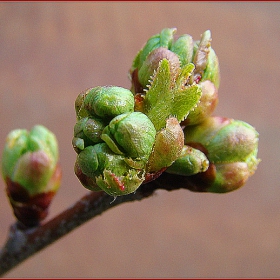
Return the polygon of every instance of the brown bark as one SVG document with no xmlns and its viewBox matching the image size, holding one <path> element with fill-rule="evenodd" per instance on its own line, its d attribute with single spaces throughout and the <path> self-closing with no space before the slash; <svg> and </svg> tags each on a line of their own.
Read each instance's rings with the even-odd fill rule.
<svg viewBox="0 0 280 280">
<path fill-rule="evenodd" d="M 23 226 L 18 223 L 13 224 L 10 228 L 9 234 L 6 243 L 0 251 L 0 276 L 2 276 L 14 267 L 37 252 L 41 250 L 89 220 L 109 209 L 123 203 L 138 200 L 152 196 L 156 189 L 164 189 L 169 191 L 181 188 L 188 188 L 190 182 L 186 181 L 180 183 L 180 180 L 176 180 L 176 176 L 171 174 L 163 173 L 158 179 L 145 184 L 141 185 L 136 192 L 131 194 L 114 198 L 104 192 L 90 192 L 64 211 L 49 221 L 36 227 L 28 228 L 23 228 Z"/>
</svg>

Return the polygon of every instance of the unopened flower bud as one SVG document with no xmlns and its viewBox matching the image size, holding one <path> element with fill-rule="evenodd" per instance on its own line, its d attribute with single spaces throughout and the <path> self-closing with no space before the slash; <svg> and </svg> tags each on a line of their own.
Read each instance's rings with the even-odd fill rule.
<svg viewBox="0 0 280 280">
<path fill-rule="evenodd" d="M 151 63 L 154 67 L 150 67 L 144 66 L 145 69 L 148 68 L 148 73 L 144 73 L 144 69 L 141 70 L 140 78 L 142 82 L 139 81 L 139 71 L 149 55 L 152 52 L 158 48 L 164 48 L 170 50 L 173 40 L 173 36 L 177 29 L 175 28 L 165 28 L 158 34 L 151 36 L 141 50 L 137 54 L 133 61 L 132 65 L 129 71 L 129 75 L 132 83 L 131 90 L 133 94 L 142 93 L 146 87 L 150 78 L 149 75 L 151 76 L 153 73 L 150 68 L 154 69 L 156 63 Z M 150 64 L 148 58 L 147 64 Z"/>
<path fill-rule="evenodd" d="M 208 168 L 209 166 L 209 162 L 205 154 L 199 150 L 186 145 L 184 145 L 180 156 L 170 167 L 166 169 L 167 174 L 168 173 L 187 176 L 193 175 L 201 172 L 205 172 Z"/>
<path fill-rule="evenodd" d="M 220 84 L 220 72 L 219 61 L 217 56 L 215 52 L 211 46 L 208 56 L 208 58 L 206 67 L 202 76 L 201 79 L 202 82 L 208 80 L 212 82 L 215 86 L 215 87 L 218 91 Z"/>
<path fill-rule="evenodd" d="M 189 63 L 193 62 L 192 61 L 193 55 L 193 47 L 194 43 L 192 38 L 193 37 L 187 34 L 183 34 L 185 35 L 180 36 L 172 45 L 170 50 L 176 54 L 178 55 L 180 61 L 181 67 L 183 67 Z"/>
<path fill-rule="evenodd" d="M 93 116 L 89 117 L 86 117 L 79 120 L 77 122 L 74 127 L 74 136 L 72 142 L 73 147 L 76 152 L 78 153 L 82 150 L 87 146 L 95 143 L 99 143 L 103 141 L 100 137 L 104 128 L 105 128 L 106 124 L 103 120 L 97 117 Z"/>
<path fill-rule="evenodd" d="M 140 112 L 134 112 L 122 114 L 112 119 L 108 126 L 104 130 L 101 136 L 102 140 L 104 140 L 114 153 L 122 154 L 132 158 L 146 162 L 152 150 L 153 145 L 155 140 L 156 130 L 153 124 L 148 117 L 144 114 Z"/>
<path fill-rule="evenodd" d="M 125 195 L 134 192 L 141 184 L 145 179 L 145 173 L 143 169 L 138 169 L 130 166 L 126 160 L 125 156 L 116 154 L 108 147 L 106 143 L 100 143 L 93 146 L 90 146 L 81 151 L 77 158 L 75 166 L 75 173 L 83 185 L 90 190 L 95 191 L 102 190 L 110 195 L 115 196 Z"/>
<path fill-rule="evenodd" d="M 61 170 L 58 161 L 58 145 L 55 135 L 42 125 L 37 125 L 32 128 L 30 132 L 24 129 L 17 129 L 10 132 L 7 137 L 2 157 L 2 174 L 7 186 L 6 191 L 15 215 L 20 222 L 27 226 L 35 226 L 47 216 L 49 204 L 60 186 L 61 176 Z"/>
<path fill-rule="evenodd" d="M 135 58 L 129 72 L 132 84 L 131 91 L 136 95 L 145 91 L 149 85 L 154 73 L 159 65 L 160 60 L 167 59 L 170 63 L 170 68 L 174 69 L 172 75 L 175 80 L 181 67 L 182 69 L 190 63 L 194 64 L 195 69 L 191 76 L 187 81 L 185 85 L 199 84 L 200 82 L 208 80 L 212 82 L 218 91 L 220 80 L 219 62 L 216 54 L 211 45 L 212 38 L 210 30 L 206 30 L 201 36 L 200 41 L 194 42 L 191 36 L 187 34 L 182 35 L 177 38 L 173 37 L 177 30 L 176 28 L 166 28 L 159 34 L 153 36 L 148 40 L 146 44 L 139 52 Z"/>
<path fill-rule="evenodd" d="M 201 191 L 216 192 L 228 192 L 234 190 L 243 186 L 249 177 L 253 175 L 260 160 L 257 158 L 259 134 L 252 126 L 242 121 L 219 117 L 210 117 L 198 125 L 186 127 L 184 131 L 185 137 L 185 144 L 201 150 L 207 157 L 210 163 L 209 168 L 204 172 L 193 176 L 193 180 L 197 183 L 196 189 Z"/>
<path fill-rule="evenodd" d="M 144 46 L 138 53 L 133 62 L 133 64 L 132 69 L 139 68 L 140 68 L 147 57 L 154 49 L 162 47 L 169 49 L 171 46 L 173 39 L 173 35 L 176 31 L 176 28 L 165 28 L 158 34 L 154 35 L 148 39 L 148 40 Z"/>
<path fill-rule="evenodd" d="M 74 172 L 77 177 L 82 185 L 89 190 L 94 191 L 102 191 L 102 189 L 98 186 L 96 182 L 95 177 L 90 177 L 83 173 L 81 166 L 78 164 L 80 164 L 78 161 L 78 156 L 75 162 L 74 168 Z"/>
<path fill-rule="evenodd" d="M 134 108 L 134 97 L 131 91 L 127 89 L 121 87 L 115 86 L 99 86 L 89 90 L 84 98 L 84 102 L 83 107 L 90 115 L 95 115 L 99 117 L 107 119 L 111 119 L 116 116 L 120 114 L 129 112 L 133 112 Z M 77 102 L 79 105 L 81 97 L 78 96 L 78 100 Z"/>
</svg>

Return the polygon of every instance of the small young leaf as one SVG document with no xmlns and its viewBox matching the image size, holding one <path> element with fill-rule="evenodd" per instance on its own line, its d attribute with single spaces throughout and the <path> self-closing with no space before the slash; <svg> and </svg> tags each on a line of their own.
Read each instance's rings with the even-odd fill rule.
<svg viewBox="0 0 280 280">
<path fill-rule="evenodd" d="M 195 106 L 198 103 L 201 96 L 201 90 L 197 85 L 185 86 L 186 83 L 194 68 L 193 64 L 186 65 L 183 69 L 179 69 L 176 77 L 170 75 L 170 65 L 168 60 L 163 59 L 152 79 L 152 82 L 150 87 L 146 94 L 144 101 L 144 112 L 152 121 L 157 131 L 165 127 L 166 121 L 170 116 L 176 117 L 181 122 Z"/>
<path fill-rule="evenodd" d="M 191 110 L 196 106 L 201 96 L 201 88 L 197 85 L 196 84 L 191 86 L 186 87 L 186 89 L 177 92 L 176 97 L 174 100 L 172 108 L 172 115 L 176 116 L 179 122 L 183 121 L 187 116 L 190 111 Z"/>
</svg>

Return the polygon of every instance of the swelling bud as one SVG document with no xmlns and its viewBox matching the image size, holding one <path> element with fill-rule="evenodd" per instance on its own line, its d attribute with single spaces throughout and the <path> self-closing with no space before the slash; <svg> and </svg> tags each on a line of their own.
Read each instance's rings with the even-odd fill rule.
<svg viewBox="0 0 280 280">
<path fill-rule="evenodd" d="M 24 129 L 17 129 L 10 132 L 7 137 L 6 142 L 2 156 L 2 175 L 6 184 L 6 192 L 16 217 L 24 226 L 35 226 L 48 215 L 48 209 L 53 197 L 60 187 L 61 175 L 60 165 L 58 163 L 58 147 L 57 140 L 54 134 L 42 125 L 37 125 L 32 128 L 30 132 Z"/>
<path fill-rule="evenodd" d="M 238 189 L 246 183 L 249 177 L 254 174 L 260 160 L 257 158 L 259 135 L 255 128 L 245 122 L 228 118 L 216 117 L 210 117 L 203 122 L 195 126 L 189 126 L 184 130 L 185 140 L 185 144 L 200 150 L 206 155 L 210 163 L 207 171 L 195 175 L 190 178 L 193 182 L 195 191 L 203 191 L 221 193 L 232 191 Z"/>
</svg>

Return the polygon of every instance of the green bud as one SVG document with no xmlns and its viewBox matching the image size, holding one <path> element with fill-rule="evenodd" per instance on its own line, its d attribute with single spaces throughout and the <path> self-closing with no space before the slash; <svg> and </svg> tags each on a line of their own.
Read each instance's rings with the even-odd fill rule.
<svg viewBox="0 0 280 280">
<path fill-rule="evenodd" d="M 205 154 L 199 150 L 186 145 L 184 145 L 180 156 L 170 167 L 166 169 L 166 172 L 172 174 L 190 176 L 201 172 L 205 172 L 208 168 L 209 166 L 209 162 Z"/>
<path fill-rule="evenodd" d="M 242 121 L 219 117 L 210 117 L 203 122 L 195 126 L 189 126 L 184 129 L 185 139 L 185 144 L 199 149 L 204 152 L 212 166 L 200 177 L 208 179 L 207 191 L 212 192 L 227 192 L 238 188 L 244 184 L 250 176 L 254 174 L 260 160 L 257 158 L 259 134 L 252 126 Z"/>
<path fill-rule="evenodd" d="M 21 129 L 13 130 L 8 134 L 2 157 L 2 171 L 4 179 L 8 177 L 13 181 L 20 184 L 32 195 L 46 191 L 46 186 L 51 187 L 47 191 L 52 190 L 56 190 L 57 186 L 48 186 L 48 182 L 52 175 L 57 164 L 58 156 L 58 150 L 57 141 L 55 135 L 44 127 L 39 125 L 33 127 L 29 133 L 27 130 Z"/>
<path fill-rule="evenodd" d="M 209 186 L 208 192 L 221 193 L 223 193 L 235 190 L 239 188 L 245 184 L 248 179 L 252 174 L 252 172 L 250 168 L 246 162 L 235 162 L 233 163 L 219 163 L 215 164 L 215 179 L 210 187 Z"/>
<path fill-rule="evenodd" d="M 80 166 L 79 167 L 78 156 L 77 158 L 74 166 L 74 170 L 75 174 L 81 183 L 84 187 L 91 191 L 102 191 L 102 190 L 96 183 L 96 181 L 94 177 L 90 177 L 84 174 Z"/>
<path fill-rule="evenodd" d="M 85 144 L 84 139 L 77 137 L 73 137 L 72 140 L 72 145 L 76 153 L 79 153 L 81 151 L 85 148 Z"/>
<path fill-rule="evenodd" d="M 164 28 L 160 33 L 155 35 L 148 39 L 148 40 L 142 49 L 138 53 L 134 59 L 131 67 L 129 71 L 129 77 L 132 83 L 131 90 L 134 94 L 141 93 L 145 89 L 152 74 L 151 70 L 155 69 L 155 63 L 152 62 L 153 67 L 149 66 L 144 66 L 144 69 L 141 70 L 140 78 L 142 82 L 139 81 L 139 71 L 145 61 L 148 65 L 152 64 L 148 61 L 152 59 L 151 58 L 146 61 L 149 54 L 158 48 L 164 48 L 170 50 L 173 40 L 174 33 L 178 30 L 175 28 Z M 146 68 L 148 68 L 148 73 L 144 73 Z"/>
<path fill-rule="evenodd" d="M 127 89 L 121 87 L 113 86 L 103 86 L 105 87 L 97 86 L 99 87 L 92 88 L 87 94 L 84 99 L 84 107 L 90 115 L 95 115 L 106 119 L 110 119 L 120 114 L 128 112 L 132 112 L 134 109 L 134 97 L 131 91 Z M 81 99 L 81 97 L 78 98 Z"/>
<path fill-rule="evenodd" d="M 105 122 L 98 118 L 90 117 L 92 118 L 88 118 L 84 125 L 83 130 L 84 133 L 87 138 L 90 139 L 93 143 L 97 143 L 102 142 L 101 138 L 100 137 L 102 133 L 102 132 L 106 125 Z"/>
<path fill-rule="evenodd" d="M 190 63 L 194 64 L 195 69 L 190 78 L 185 81 L 185 85 L 193 85 L 193 83 L 199 84 L 202 81 L 210 80 L 218 90 L 220 82 L 219 62 L 216 54 L 211 45 L 212 38 L 210 30 L 206 30 L 201 36 L 200 41 L 194 42 L 191 36 L 187 34 L 182 35 L 175 39 L 173 34 L 177 31 L 176 27 L 172 29 L 163 29 L 161 33 L 150 38 L 142 50 L 137 55 L 133 62 L 130 72 L 130 76 L 132 84 L 131 91 L 135 94 L 144 93 L 144 92 L 152 79 L 154 71 L 156 71 L 161 60 L 166 59 L 174 64 L 171 68 L 174 72 L 172 76 L 173 80 L 178 76 L 179 68 L 183 68 Z"/>
<path fill-rule="evenodd" d="M 193 40 L 191 36 L 187 34 L 185 34 L 181 36 L 172 44 L 171 49 L 171 51 L 178 55 L 180 61 L 181 67 L 183 67 L 189 63 L 193 62 L 192 61 L 193 55 Z"/>
<path fill-rule="evenodd" d="M 92 142 L 86 135 L 85 136 L 84 129 L 86 122 L 90 119 L 87 117 L 83 118 L 82 118 L 77 121 L 74 127 L 74 136 L 72 140 L 72 143 L 74 150 L 78 153 L 82 150 L 87 146 L 93 143 Z"/>
<path fill-rule="evenodd" d="M 74 127 L 74 135 L 72 141 L 73 148 L 78 153 L 74 169 L 76 175 L 82 184 L 89 190 L 98 191 L 102 190 L 113 196 L 121 195 L 125 195 L 135 191 L 145 179 L 145 167 L 154 144 L 156 132 L 154 125 L 146 115 L 140 112 L 134 112 L 134 97 L 130 90 L 114 86 L 109 86 L 105 87 L 98 87 L 91 89 L 79 94 L 76 100 L 75 105 L 77 117 L 77 121 Z"/>
<path fill-rule="evenodd" d="M 105 128 L 106 124 L 103 120 L 97 117 L 93 116 L 89 117 L 91 118 L 87 117 L 83 118 L 77 121 L 77 122 L 74 127 L 74 136 L 72 142 L 73 147 L 76 152 L 78 153 L 86 147 L 95 143 L 99 143 L 103 141 L 100 137 L 104 128 Z"/>
<path fill-rule="evenodd" d="M 125 195 L 134 192 L 141 184 L 145 179 L 145 174 L 143 170 L 135 169 L 128 165 L 124 156 L 115 154 L 105 143 L 100 143 L 91 147 L 87 147 L 78 155 L 75 167 L 75 172 L 79 179 L 85 187 L 91 190 L 102 190 L 113 196 Z"/>
<path fill-rule="evenodd" d="M 192 142 L 197 142 L 203 145 L 207 149 L 208 153 L 207 155 L 211 162 L 217 163 L 218 162 L 226 162 L 243 161 L 251 158 L 252 152 L 254 155 L 258 146 L 258 134 L 252 126 L 242 121 L 218 117 L 210 117 L 200 124 L 189 128 L 185 128 L 185 143 Z"/>
<path fill-rule="evenodd" d="M 28 226 L 35 225 L 47 215 L 47 209 L 53 196 L 57 191 L 60 185 L 61 177 L 61 170 L 58 161 L 58 147 L 55 135 L 42 125 L 37 125 L 32 128 L 30 132 L 24 129 L 17 129 L 10 132 L 7 137 L 6 142 L 2 156 L 2 174 L 7 186 L 7 194 L 16 216 L 21 222 Z"/>
<path fill-rule="evenodd" d="M 150 154 L 154 143 L 156 132 L 153 124 L 148 117 L 144 114 L 140 112 L 134 112 L 122 114 L 112 119 L 108 126 L 105 128 L 101 137 L 114 152 L 118 154 L 123 154 L 129 157 L 140 160 L 146 162 Z"/>
<path fill-rule="evenodd" d="M 147 57 L 151 52 L 157 48 L 163 47 L 169 49 L 171 46 L 173 39 L 173 35 L 176 31 L 178 29 L 174 28 L 165 28 L 158 34 L 154 35 L 149 39 L 148 40 L 144 47 L 141 49 L 137 55 L 134 60 L 132 69 L 139 68 L 140 68 Z"/>
<path fill-rule="evenodd" d="M 215 86 L 215 87 L 218 91 L 220 84 L 220 74 L 219 61 L 217 56 L 215 52 L 211 47 L 208 56 L 207 64 L 201 79 L 202 82 L 208 80 L 212 82 Z"/>
<path fill-rule="evenodd" d="M 98 168 L 98 159 L 94 146 L 89 146 L 85 148 L 85 149 L 81 151 L 77 157 L 77 163 L 78 165 L 81 169 L 83 173 L 84 174 L 89 177 L 94 177 Z"/>
</svg>

